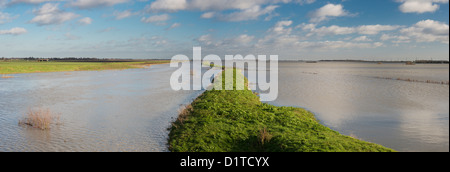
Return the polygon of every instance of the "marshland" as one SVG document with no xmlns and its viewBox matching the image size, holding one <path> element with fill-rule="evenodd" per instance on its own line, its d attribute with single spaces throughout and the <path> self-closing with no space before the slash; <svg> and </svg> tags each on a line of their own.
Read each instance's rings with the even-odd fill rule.
<svg viewBox="0 0 450 172">
<path fill-rule="evenodd" d="M 0 151 L 169 151 L 169 129 L 174 121 L 181 119 L 182 123 L 189 123 L 189 117 L 179 116 L 181 108 L 191 104 L 203 91 L 182 91 L 174 92 L 170 87 L 169 78 L 175 70 L 165 63 L 145 68 L 134 68 L 123 70 L 98 70 L 90 71 L 68 70 L 57 72 L 29 73 L 13 72 L 4 73 L 11 77 L 0 78 Z M 449 81 L 449 64 L 425 64 L 407 65 L 403 63 L 384 64 L 355 62 L 322 62 L 314 63 L 292 62 L 279 62 L 279 95 L 277 100 L 260 106 L 268 111 L 281 112 L 298 109 L 317 120 L 317 123 L 346 136 L 351 136 L 365 142 L 369 142 L 399 151 L 448 151 L 449 137 L 449 88 L 448 84 L 435 84 Z M 255 141 L 250 143 L 257 146 L 251 151 L 272 150 L 271 146 L 280 141 L 283 134 L 277 133 L 282 127 L 258 122 L 248 138 Z M 47 110 L 58 117 L 58 124 L 50 123 L 50 129 L 45 130 L 20 124 L 30 112 L 30 109 L 41 109 L 44 114 Z M 240 113 L 239 109 L 228 109 L 224 107 L 220 112 Z M 437 83 L 425 82 L 406 82 L 397 78 L 402 78 L 420 81 L 434 81 Z M 258 94 L 244 94 L 250 97 Z M 222 107 L 218 104 L 210 108 Z M 192 110 L 192 106 L 188 106 L 187 111 Z M 249 81 L 250 85 L 257 81 Z"/>
</svg>

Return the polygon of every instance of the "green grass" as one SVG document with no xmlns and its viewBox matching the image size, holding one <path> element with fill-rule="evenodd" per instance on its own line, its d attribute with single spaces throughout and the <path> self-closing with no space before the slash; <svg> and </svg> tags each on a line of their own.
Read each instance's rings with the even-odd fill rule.
<svg viewBox="0 0 450 172">
<path fill-rule="evenodd" d="M 372 143 L 367 142 L 350 137 L 342 135 L 321 124 L 317 121 L 312 113 L 300 108 L 288 107 L 279 107 L 267 104 L 261 103 L 259 97 L 249 90 L 237 91 L 214 90 L 206 92 L 198 98 L 180 114 L 177 121 L 175 121 L 170 129 L 169 140 L 169 149 L 174 152 L 392 152 L 394 150 Z"/>
<path fill-rule="evenodd" d="M 18 61 L 4 62 L 0 61 L 0 74 L 8 74 L 29 73 L 52 72 L 58 72 L 81 71 L 89 71 L 112 70 L 118 70 L 127 69 L 138 68 L 142 67 L 146 65 L 166 63 L 169 63 L 169 61 L 159 61 L 137 62 L 116 62 L 118 63 L 108 62 L 103 63 L 97 62 L 38 62 L 32 61 L 34 62 L 30 62 L 23 60 L 16 60 Z"/>
</svg>

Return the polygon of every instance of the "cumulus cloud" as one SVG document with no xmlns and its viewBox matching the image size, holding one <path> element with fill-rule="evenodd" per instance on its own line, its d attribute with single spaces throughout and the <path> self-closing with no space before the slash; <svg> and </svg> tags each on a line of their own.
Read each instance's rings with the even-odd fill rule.
<svg viewBox="0 0 450 172">
<path fill-rule="evenodd" d="M 15 27 L 17 28 L 13 28 L 8 30 L 0 30 L 0 35 L 19 35 L 27 33 L 27 30 L 23 28 L 19 27 Z"/>
<path fill-rule="evenodd" d="M 210 19 L 216 16 L 216 13 L 214 12 L 208 12 L 203 14 L 202 13 L 201 18 Z"/>
<path fill-rule="evenodd" d="M 43 5 L 40 9 L 36 9 L 32 11 L 36 16 L 29 22 L 31 23 L 35 23 L 41 26 L 45 25 L 60 24 L 65 22 L 76 18 L 80 16 L 78 15 L 70 12 L 66 12 L 59 9 L 59 4 L 56 4 L 48 3 Z"/>
<path fill-rule="evenodd" d="M 230 38 L 226 38 L 222 40 L 218 40 L 214 38 L 211 34 L 205 34 L 207 35 L 203 35 L 196 39 L 194 40 L 198 43 L 203 47 L 213 50 L 217 48 L 221 51 L 225 51 L 234 50 L 238 48 L 250 48 L 254 45 L 252 43 L 255 39 L 255 37 L 250 35 L 244 34 L 236 36 Z"/>
<path fill-rule="evenodd" d="M 439 3 L 440 4 L 443 3 L 447 3 L 450 1 L 448 0 L 398 0 L 396 1 L 402 3 L 399 8 L 403 13 L 417 13 L 421 14 L 422 13 L 433 12 L 437 11 L 440 7 Z"/>
<path fill-rule="evenodd" d="M 269 29 L 269 32 L 277 34 L 290 34 L 292 30 L 293 29 L 288 27 L 293 24 L 293 21 L 288 20 L 286 21 L 281 21 L 277 22 L 273 28 Z"/>
<path fill-rule="evenodd" d="M 414 40 L 418 42 L 439 42 L 447 44 L 449 43 L 449 25 L 438 21 L 430 20 L 422 20 L 417 23 L 411 27 L 402 29 L 400 32 L 403 36 L 407 37 Z"/>
<path fill-rule="evenodd" d="M 394 25 L 363 25 L 358 27 L 357 30 L 360 34 L 373 35 L 379 34 L 380 32 L 385 31 L 390 31 L 399 29 L 402 26 Z"/>
<path fill-rule="evenodd" d="M 358 34 L 365 35 L 376 35 L 384 31 L 392 31 L 397 30 L 402 27 L 401 26 L 393 25 L 364 25 L 352 27 L 343 27 L 335 25 L 330 26 L 326 26 L 318 27 L 317 29 L 317 24 L 302 24 L 296 27 L 299 28 L 308 33 L 307 34 L 306 36 L 317 36 L 338 35 Z"/>
<path fill-rule="evenodd" d="M 353 41 L 360 42 L 371 42 L 372 40 L 366 36 L 359 36 L 361 37 L 354 38 Z"/>
<path fill-rule="evenodd" d="M 411 38 L 410 38 L 406 36 L 401 35 L 397 35 L 383 34 L 380 38 L 381 41 L 387 41 L 391 40 L 392 43 L 397 43 L 395 44 L 402 43 L 407 43 L 411 42 Z"/>
<path fill-rule="evenodd" d="M 65 1 L 63 0 L 12 0 L 8 3 L 11 4 L 16 4 L 23 3 L 34 4 L 38 4 L 46 2 L 59 1 Z"/>
<path fill-rule="evenodd" d="M 108 6 L 112 6 L 117 4 L 126 3 L 130 1 L 128 0 L 74 0 L 68 3 L 69 6 L 78 8 L 83 9 L 88 9 L 97 7 Z"/>
<path fill-rule="evenodd" d="M 329 26 L 324 26 L 317 28 L 316 29 L 316 25 L 312 24 L 307 25 L 301 26 L 300 27 L 301 29 L 307 32 L 307 37 L 317 35 L 317 36 L 336 35 L 343 35 L 352 34 L 356 32 L 356 29 L 352 27 L 343 27 L 335 25 Z"/>
<path fill-rule="evenodd" d="M 82 25 L 87 25 L 91 24 L 93 20 L 91 18 L 87 17 L 83 18 L 79 20 L 78 19 L 78 23 L 80 23 Z"/>
<path fill-rule="evenodd" d="M 165 30 L 171 30 L 179 27 L 182 25 L 179 23 L 175 23 L 173 24 L 168 28 Z"/>
<path fill-rule="evenodd" d="M 367 36 L 359 37 L 351 41 L 341 41 L 327 40 L 307 41 L 304 36 L 297 32 L 294 32 L 292 25 L 294 21 L 281 21 L 276 23 L 274 27 L 270 28 L 266 36 L 258 40 L 254 47 L 263 50 L 294 50 L 298 51 L 323 50 L 342 49 L 363 48 L 376 48 L 384 45 L 380 42 L 367 43 L 372 42 Z M 346 34 L 357 33 L 357 27 L 347 27 L 333 26 L 316 28 L 316 24 L 302 24 L 294 28 L 299 28 L 303 31 L 306 31 L 306 34 L 310 34 L 312 32 L 323 35 L 328 34 Z"/>
<path fill-rule="evenodd" d="M 170 19 L 170 16 L 167 14 L 162 14 L 160 15 L 154 15 L 147 18 L 145 17 L 144 17 L 140 20 L 145 23 L 149 23 L 162 22 L 166 21 Z"/>
<path fill-rule="evenodd" d="M 234 9 L 238 9 L 242 10 L 270 3 L 272 3 L 268 0 L 254 0 L 250 1 L 236 0 L 157 0 L 153 2 L 148 7 L 149 10 L 158 11 L 170 11 L 189 10 L 210 11 L 214 10 L 216 11 Z M 277 3 L 280 0 L 276 0 Z"/>
<path fill-rule="evenodd" d="M 340 4 L 331 4 L 331 3 L 322 7 L 317 10 L 310 13 L 310 18 L 311 16 L 310 22 L 316 23 L 324 21 L 330 19 L 328 18 L 337 17 L 350 16 L 354 15 L 345 10 L 344 11 L 344 6 Z"/>
<path fill-rule="evenodd" d="M 201 18 L 209 19 L 214 18 L 225 21 L 239 21 L 254 20 L 263 15 L 271 14 L 278 6 L 275 4 L 286 3 L 309 4 L 316 2 L 313 0 L 247 0 L 181 0 L 157 0 L 149 4 L 146 8 L 147 12 L 174 12 L 183 10 L 194 11 L 201 11 L 206 13 L 202 14 Z M 223 14 L 219 12 L 225 11 L 227 10 L 231 10 L 231 13 Z M 265 19 L 270 19 L 270 17 Z"/>
<path fill-rule="evenodd" d="M 224 21 L 231 21 L 235 22 L 242 21 L 255 20 L 259 18 L 260 16 L 269 14 L 274 12 L 273 11 L 279 6 L 271 5 L 264 8 L 262 8 L 259 6 L 255 6 L 251 8 L 246 9 L 241 11 L 235 12 L 228 14 L 219 16 L 218 19 Z M 201 16 L 204 18 L 211 17 L 209 16 Z"/>
<path fill-rule="evenodd" d="M 138 12 L 132 12 L 131 10 L 128 10 L 124 11 L 116 11 L 112 14 L 114 15 L 116 20 L 120 20 L 123 19 L 136 15 L 138 15 Z"/>
</svg>

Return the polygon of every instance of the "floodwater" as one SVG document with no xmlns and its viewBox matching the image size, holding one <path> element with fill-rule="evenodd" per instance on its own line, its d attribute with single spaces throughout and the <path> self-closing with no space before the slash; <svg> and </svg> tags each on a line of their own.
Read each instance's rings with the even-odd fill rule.
<svg viewBox="0 0 450 172">
<path fill-rule="evenodd" d="M 203 91 L 173 91 L 170 86 L 170 77 L 175 70 L 167 65 L 155 65 L 148 69 L 135 69 L 119 71 L 70 72 L 27 74 L 18 74 L 8 79 L 0 79 L 0 152 L 7 151 L 167 151 L 167 129 L 176 117 L 181 106 L 189 103 Z M 449 65 L 429 64 L 420 64 L 412 66 L 401 64 L 349 63 L 315 63 L 279 62 L 279 95 L 277 100 L 269 103 L 280 106 L 292 106 L 305 108 L 313 112 L 321 123 L 341 133 L 386 146 L 399 151 L 449 151 L 449 85 L 421 82 L 409 82 L 405 80 L 449 82 Z M 59 125 L 52 125 L 51 130 L 45 131 L 17 125 L 29 109 L 47 109 L 60 116 Z"/>
<path fill-rule="evenodd" d="M 398 151 L 449 151 L 449 85 L 443 84 L 425 83 L 429 81 L 449 82 L 449 64 L 419 64 L 412 66 L 401 64 L 392 64 L 328 62 L 318 63 L 279 62 L 279 96 L 277 100 L 269 103 L 276 105 L 303 107 L 313 112 L 321 123 L 343 134 L 353 136 L 360 139 L 380 144 Z M 407 79 L 425 82 L 408 82 Z"/>
<path fill-rule="evenodd" d="M 167 65 L 155 65 L 148 69 L 135 69 L 119 71 L 100 71 L 44 73 L 32 74 L 16 74 L 15 78 L 5 79 L 0 79 L 0 152 L 7 151 L 136 151 L 167 151 L 168 126 L 178 115 L 178 111 L 182 105 L 188 104 L 199 95 L 201 91 L 173 91 L 170 86 L 170 77 L 175 70 Z M 37 108 L 48 109 L 53 113 L 60 116 L 59 124 L 51 126 L 51 130 L 45 131 L 18 125 L 20 119 L 26 114 L 28 110 Z"/>
</svg>

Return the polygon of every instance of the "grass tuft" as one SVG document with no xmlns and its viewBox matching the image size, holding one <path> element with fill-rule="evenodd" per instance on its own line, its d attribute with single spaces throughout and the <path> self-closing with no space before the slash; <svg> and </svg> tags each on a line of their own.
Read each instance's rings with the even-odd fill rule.
<svg viewBox="0 0 450 172">
<path fill-rule="evenodd" d="M 45 109 L 39 108 L 40 109 L 32 110 L 30 109 L 22 120 L 19 121 L 19 125 L 24 125 L 43 130 L 49 130 L 51 126 L 51 124 L 58 124 L 59 122 L 59 115 L 54 115 L 49 109 Z"/>
</svg>

